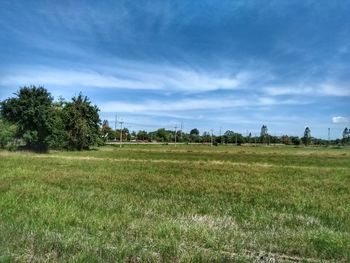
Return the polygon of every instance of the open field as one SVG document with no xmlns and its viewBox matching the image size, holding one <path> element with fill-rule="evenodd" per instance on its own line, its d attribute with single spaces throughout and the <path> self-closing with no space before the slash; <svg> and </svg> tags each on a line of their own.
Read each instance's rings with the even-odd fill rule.
<svg viewBox="0 0 350 263">
<path fill-rule="evenodd" d="M 51 261 L 100 262 L 274 262 L 350 262 L 350 149 L 273 147 L 225 147 L 193 146 L 131 145 L 123 148 L 108 146 L 86 152 L 53 152 L 46 154 L 0 152 L 0 261 L 39 262 Z"/>
</svg>

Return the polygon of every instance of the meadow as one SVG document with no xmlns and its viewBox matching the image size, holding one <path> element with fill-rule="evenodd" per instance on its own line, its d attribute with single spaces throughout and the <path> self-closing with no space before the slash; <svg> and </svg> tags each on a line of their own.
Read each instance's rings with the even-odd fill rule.
<svg viewBox="0 0 350 263">
<path fill-rule="evenodd" d="M 76 152 L 52 152 L 45 154 L 0 151 L 0 262 L 350 262 L 350 149 L 301 147 L 252 147 L 177 145 L 126 145 L 122 148 L 110 145 L 88 151 Z"/>
</svg>

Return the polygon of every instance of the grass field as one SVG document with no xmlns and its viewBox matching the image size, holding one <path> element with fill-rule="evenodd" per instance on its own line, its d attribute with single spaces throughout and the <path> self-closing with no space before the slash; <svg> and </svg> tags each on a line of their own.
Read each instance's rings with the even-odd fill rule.
<svg viewBox="0 0 350 263">
<path fill-rule="evenodd" d="M 53 152 L 46 154 L 0 152 L 0 262 L 162 262 L 350 262 L 350 149 L 267 147 L 239 147 L 179 146 L 145 145 L 120 148 L 109 146 L 86 152 Z"/>
</svg>

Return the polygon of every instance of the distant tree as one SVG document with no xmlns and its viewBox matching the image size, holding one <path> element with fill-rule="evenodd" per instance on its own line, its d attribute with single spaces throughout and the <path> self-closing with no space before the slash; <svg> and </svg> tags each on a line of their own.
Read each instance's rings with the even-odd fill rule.
<svg viewBox="0 0 350 263">
<path fill-rule="evenodd" d="M 191 141 L 190 134 L 188 133 L 183 132 L 182 135 L 182 142 L 183 142 L 187 143 Z"/>
<path fill-rule="evenodd" d="M 147 132 L 143 130 L 140 130 L 136 135 L 137 140 L 146 141 L 147 141 L 149 137 Z"/>
<path fill-rule="evenodd" d="M 64 116 L 64 120 L 65 128 L 68 133 L 68 144 L 69 148 L 74 149 L 80 150 L 87 149 L 92 145 L 100 144 L 100 138 L 99 127 L 100 121 L 98 112 L 100 112 L 96 105 L 94 107 L 88 98 L 80 93 L 78 96 L 72 98 L 72 101 L 67 103 L 63 109 Z"/>
<path fill-rule="evenodd" d="M 268 140 L 268 129 L 266 125 L 264 125 L 261 127 L 260 138 L 260 139 L 262 143 L 266 143 Z"/>
<path fill-rule="evenodd" d="M 305 146 L 309 145 L 311 142 L 311 131 L 309 127 L 306 127 L 304 132 L 304 136 L 303 136 L 302 140 Z"/>
<path fill-rule="evenodd" d="M 241 144 L 245 143 L 245 139 L 242 134 L 238 133 L 235 133 L 234 138 L 235 142 L 237 145 L 241 145 Z"/>
<path fill-rule="evenodd" d="M 251 143 L 252 142 L 251 138 L 252 140 L 252 135 L 250 131 L 249 133 L 246 137 L 246 141 L 247 143 Z"/>
<path fill-rule="evenodd" d="M 199 142 L 199 134 L 200 134 L 198 129 L 196 128 L 195 128 L 191 130 L 190 133 L 190 138 L 191 142 Z"/>
<path fill-rule="evenodd" d="M 115 135 L 112 129 L 109 125 L 109 124 L 108 120 L 104 120 L 102 123 L 101 130 L 101 134 L 104 141 L 111 140 L 113 140 L 115 137 Z"/>
<path fill-rule="evenodd" d="M 209 143 L 207 142 L 211 142 L 211 133 L 210 133 L 206 131 L 204 133 L 203 131 L 202 138 L 202 142 Z"/>
<path fill-rule="evenodd" d="M 293 136 L 289 138 L 292 140 L 290 141 L 294 144 L 292 145 L 300 145 L 301 143 L 301 142 L 300 138 L 296 136 Z"/>
<path fill-rule="evenodd" d="M 224 133 L 223 138 L 224 142 L 227 143 L 234 143 L 235 141 L 235 133 L 233 131 L 229 130 L 228 130 Z"/>
<path fill-rule="evenodd" d="M 158 129 L 155 133 L 156 139 L 158 141 L 165 142 L 169 142 L 171 137 L 171 132 L 166 131 L 164 128 L 162 128 Z"/>
<path fill-rule="evenodd" d="M 131 134 L 129 130 L 127 130 L 129 129 L 124 127 L 122 131 L 123 142 L 124 141 L 129 141 L 131 138 Z"/>
<path fill-rule="evenodd" d="M 291 145 L 292 143 L 292 142 L 291 138 L 287 135 L 283 135 L 281 138 L 282 143 L 286 145 Z"/>
<path fill-rule="evenodd" d="M 23 138 L 30 149 L 41 151 L 45 151 L 48 149 L 50 137 L 53 132 L 53 122 L 52 124 L 53 109 L 52 104 L 53 98 L 49 92 L 43 87 L 29 86 L 31 87 L 23 87 L 15 94 L 15 97 L 7 99 L 1 103 L 0 108 L 1 114 L 5 120 L 17 126 L 17 136 Z"/>
<path fill-rule="evenodd" d="M 196 128 L 195 128 L 190 131 L 190 135 L 199 135 L 199 130 Z"/>
</svg>

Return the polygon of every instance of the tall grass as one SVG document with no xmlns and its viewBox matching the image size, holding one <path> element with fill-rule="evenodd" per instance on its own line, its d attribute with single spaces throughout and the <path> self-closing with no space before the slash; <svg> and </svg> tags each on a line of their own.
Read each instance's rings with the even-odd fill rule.
<svg viewBox="0 0 350 263">
<path fill-rule="evenodd" d="M 223 147 L 173 146 L 132 146 L 120 148 L 108 146 L 95 151 L 81 152 L 52 152 L 48 154 L 14 153 L 0 152 L 0 261 L 63 262 L 67 261 L 84 262 L 242 262 L 274 260 L 280 262 L 297 261 L 310 262 L 329 261 L 350 262 L 350 152 L 346 149 L 315 149 L 276 147 Z"/>
</svg>

